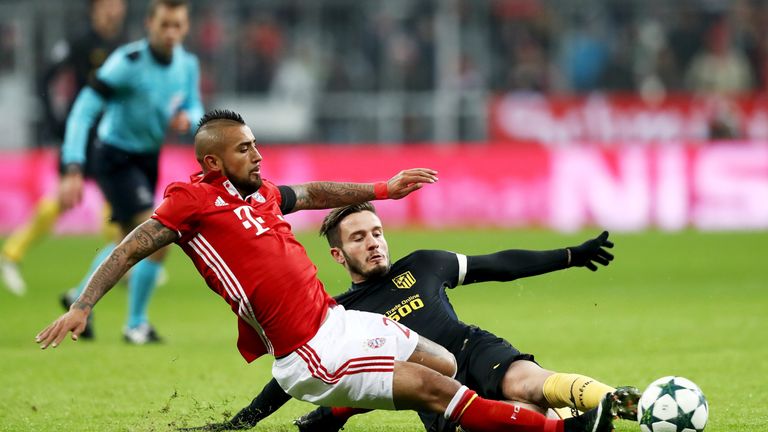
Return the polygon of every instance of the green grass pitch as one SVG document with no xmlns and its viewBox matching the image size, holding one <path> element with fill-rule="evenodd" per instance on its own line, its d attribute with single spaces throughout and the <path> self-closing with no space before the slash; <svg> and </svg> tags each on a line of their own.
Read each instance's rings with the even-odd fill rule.
<svg viewBox="0 0 768 432">
<path fill-rule="evenodd" d="M 710 403 L 709 432 L 768 431 L 768 263 L 768 233 L 669 233 L 614 234 L 616 262 L 594 274 L 581 268 L 513 282 L 464 286 L 449 293 L 459 316 L 507 338 L 521 350 L 534 353 L 545 368 L 586 374 L 611 384 L 631 384 L 643 388 L 659 376 L 682 375 L 701 385 Z M 206 288 L 182 252 L 175 246 L 167 263 L 169 283 L 159 288 L 151 306 L 151 320 L 168 342 L 162 346 L 127 347 L 119 336 L 126 309 L 126 287 L 118 286 L 96 307 L 96 342 L 67 341 L 55 350 L 41 351 L 33 341 L 34 335 L 60 313 L 57 296 L 76 283 L 102 240 L 97 238 L 52 238 L 30 251 L 23 268 L 31 291 L 21 299 L 0 288 L 0 431 L 167 431 L 224 419 L 249 402 L 269 379 L 271 359 L 263 358 L 248 366 L 235 350 L 236 320 L 223 301 Z M 568 235 L 541 231 L 470 230 L 437 232 L 411 230 L 387 233 L 393 260 L 417 248 L 448 249 L 470 255 L 510 248 L 544 249 L 576 244 L 595 232 Z M 415 414 L 377 412 L 352 419 L 345 431 L 422 431 Z M 330 260 L 326 246 L 314 233 L 299 235 L 320 270 L 320 277 L 333 295 L 349 285 L 342 268 Z M 293 401 L 254 430 L 293 431 L 290 420 L 312 408 L 309 404 Z M 635 423 L 618 421 L 617 431 L 639 431 Z"/>
</svg>

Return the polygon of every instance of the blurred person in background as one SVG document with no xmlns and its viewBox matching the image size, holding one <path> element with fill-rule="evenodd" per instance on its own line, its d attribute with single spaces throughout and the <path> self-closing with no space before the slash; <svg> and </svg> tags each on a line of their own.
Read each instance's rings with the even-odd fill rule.
<svg viewBox="0 0 768 432">
<path fill-rule="evenodd" d="M 149 5 L 146 21 L 147 38 L 118 47 L 80 93 L 68 118 L 62 154 L 65 172 L 61 182 L 61 200 L 63 206 L 74 206 L 82 200 L 84 166 L 90 161 L 98 184 L 112 210 L 112 218 L 120 227 L 122 238 L 153 213 L 160 148 L 168 130 L 179 134 L 192 133 L 203 113 L 199 90 L 199 66 L 197 58 L 181 46 L 189 28 L 189 6 L 186 0 L 152 0 Z M 129 293 L 128 317 L 123 333 L 125 341 L 132 344 L 154 343 L 161 340 L 149 322 L 147 315 L 148 304 L 155 287 L 165 253 L 163 249 L 143 260 L 133 268 L 128 281 Z M 97 145 L 93 156 L 85 153 L 89 130 L 98 122 Z M 62 302 L 67 309 L 86 286 L 87 278 L 77 288 L 64 295 Z M 95 258 L 87 274 L 91 274 L 113 249 L 104 247 Z"/>
<path fill-rule="evenodd" d="M 59 141 L 63 141 L 66 118 L 76 95 L 95 75 L 96 70 L 103 64 L 107 57 L 123 41 L 123 27 L 126 11 L 125 0 L 89 0 L 90 26 L 84 34 L 57 42 L 52 51 L 52 63 L 45 73 L 41 84 L 42 90 L 41 95 L 46 121 L 51 133 Z M 32 244 L 49 234 L 59 217 L 71 207 L 62 203 L 61 195 L 44 197 L 36 204 L 35 211 L 27 222 L 12 233 L 3 246 L 0 256 L 0 275 L 7 289 L 18 295 L 23 295 L 26 290 L 26 284 L 18 267 Z M 63 79 L 70 79 L 74 87 L 72 97 L 66 101 L 66 113 L 57 113 L 54 87 Z M 88 133 L 86 153 L 91 154 L 96 133 L 94 126 Z M 88 163 L 83 166 L 83 175 L 87 178 L 93 178 L 92 165 Z M 117 234 L 113 228 L 105 230 L 113 241 Z M 63 164 L 60 163 L 59 170 L 63 174 Z"/>
<path fill-rule="evenodd" d="M 694 57 L 685 77 L 688 88 L 694 92 L 724 94 L 732 95 L 752 90 L 754 80 L 749 62 L 744 52 L 735 45 L 732 39 L 730 26 L 725 18 L 721 18 L 712 25 L 705 37 L 705 47 Z"/>
</svg>

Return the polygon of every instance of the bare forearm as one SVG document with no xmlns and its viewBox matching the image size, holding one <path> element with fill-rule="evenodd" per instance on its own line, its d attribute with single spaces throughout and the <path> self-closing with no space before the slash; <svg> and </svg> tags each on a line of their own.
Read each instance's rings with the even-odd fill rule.
<svg viewBox="0 0 768 432">
<path fill-rule="evenodd" d="M 352 183 L 330 182 L 311 182 L 303 184 L 291 186 L 296 193 L 296 210 L 313 209 L 327 209 L 365 202 L 376 198 L 373 183 Z"/>
<path fill-rule="evenodd" d="M 90 310 L 120 279 L 133 264 L 128 264 L 128 253 L 122 243 L 121 245 L 117 247 L 97 269 L 88 281 L 86 288 L 72 305 L 72 308 L 84 310 Z"/>
<path fill-rule="evenodd" d="M 72 308 L 87 310 L 92 309 L 96 302 L 108 292 L 132 266 L 161 248 L 174 241 L 177 237 L 176 233 L 154 220 L 149 220 L 138 227 L 127 236 L 98 268 L 89 280 L 85 289 L 72 306 Z"/>
</svg>

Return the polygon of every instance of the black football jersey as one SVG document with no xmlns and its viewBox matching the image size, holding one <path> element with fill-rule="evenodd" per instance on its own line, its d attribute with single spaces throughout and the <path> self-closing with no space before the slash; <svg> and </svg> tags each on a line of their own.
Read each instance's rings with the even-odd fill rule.
<svg viewBox="0 0 768 432">
<path fill-rule="evenodd" d="M 411 328 L 421 335 L 445 347 L 452 352 L 459 352 L 470 327 L 459 320 L 446 294 L 446 288 L 453 288 L 462 283 L 466 272 L 466 256 L 446 251 L 426 250 L 418 250 L 394 263 L 387 274 L 358 284 L 353 284 L 349 290 L 335 297 L 345 308 L 380 313 Z"/>
<path fill-rule="evenodd" d="M 115 50 L 122 42 L 122 38 L 107 40 L 98 35 L 95 31 L 92 30 L 87 33 L 77 38 L 73 39 L 70 43 L 70 51 L 67 59 L 74 69 L 77 90 L 82 89 L 95 75 L 96 70 L 102 65 L 111 52 Z"/>
</svg>

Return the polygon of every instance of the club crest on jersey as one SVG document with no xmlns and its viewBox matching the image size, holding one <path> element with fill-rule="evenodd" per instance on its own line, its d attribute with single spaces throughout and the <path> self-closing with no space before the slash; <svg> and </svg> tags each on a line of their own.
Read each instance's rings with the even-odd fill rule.
<svg viewBox="0 0 768 432">
<path fill-rule="evenodd" d="M 260 203 L 264 203 L 266 200 L 258 191 L 253 194 L 252 195 L 253 199 L 258 202 Z"/>
<path fill-rule="evenodd" d="M 392 279 L 393 282 L 397 288 L 402 289 L 409 289 L 415 284 L 416 280 L 410 271 L 406 271 L 406 272 L 399 275 Z"/>
<path fill-rule="evenodd" d="M 368 339 L 366 343 L 367 347 L 371 349 L 377 349 L 383 346 L 386 342 L 386 338 L 382 337 L 377 337 L 379 338 Z"/>
</svg>

